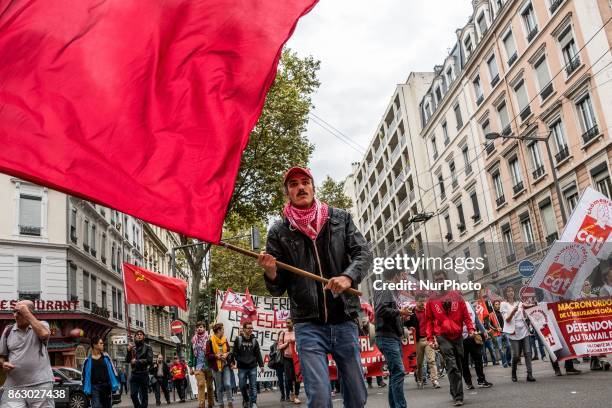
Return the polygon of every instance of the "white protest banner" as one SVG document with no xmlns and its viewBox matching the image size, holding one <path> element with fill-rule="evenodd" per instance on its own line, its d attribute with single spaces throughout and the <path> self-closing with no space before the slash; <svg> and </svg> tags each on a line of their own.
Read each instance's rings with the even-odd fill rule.
<svg viewBox="0 0 612 408">
<path fill-rule="evenodd" d="M 600 259 L 607 259 L 610 255 L 612 251 L 612 202 L 604 195 L 591 187 L 587 187 L 581 197 L 570 217 L 559 241 L 564 242 L 577 242 L 586 244 L 590 249 L 592 254 Z"/>
<path fill-rule="evenodd" d="M 539 333 L 540 338 L 544 339 L 544 343 L 548 350 L 551 357 L 552 361 L 556 361 L 556 356 L 555 351 L 561 350 L 563 346 L 558 334 L 557 326 L 552 322 L 556 322 L 554 314 L 550 311 L 545 303 L 532 306 L 528 306 L 524 308 L 526 314 L 535 330 Z"/>
<path fill-rule="evenodd" d="M 529 284 L 529 287 L 540 288 L 554 295 L 564 298 L 573 298 L 578 297 L 584 281 L 598 264 L 597 258 L 591 254 L 590 247 L 582 243 L 556 241 L 549 250 L 546 256 L 540 264 Z"/>
<path fill-rule="evenodd" d="M 267 363 L 269 359 L 269 353 L 271 345 L 277 340 L 280 332 L 286 330 L 286 324 L 285 320 L 291 305 L 288 297 L 277 297 L 250 295 L 256 311 L 252 321 L 254 332 L 260 346 L 264 363 L 265 369 L 262 374 L 258 369 L 258 381 L 276 381 L 276 375 L 275 371 L 268 368 Z M 241 328 L 241 320 L 244 314 L 237 310 L 238 306 L 242 306 L 247 297 L 246 294 L 230 292 L 231 299 L 236 307 L 229 307 L 233 310 L 228 310 L 227 301 L 222 309 L 225 298 L 225 292 L 218 291 L 216 295 L 216 301 L 217 315 L 216 322 L 224 323 L 225 334 L 232 348 Z M 237 297 L 242 301 L 236 301 Z M 282 315 L 285 319 L 279 319 Z"/>
</svg>

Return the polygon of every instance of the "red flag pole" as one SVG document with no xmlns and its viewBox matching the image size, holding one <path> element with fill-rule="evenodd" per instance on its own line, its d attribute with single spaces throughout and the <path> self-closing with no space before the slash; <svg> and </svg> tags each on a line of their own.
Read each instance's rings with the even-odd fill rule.
<svg viewBox="0 0 612 408">
<path fill-rule="evenodd" d="M 279 261 L 276 261 L 276 265 L 281 268 L 298 275 L 327 284 L 329 280 L 320 276 L 303 270 Z M 259 258 L 259 254 L 233 245 L 225 242 L 221 241 L 218 245 L 230 250 L 255 259 Z M 349 288 L 344 292 L 357 296 L 363 296 L 362 292 L 358 290 L 353 288 Z"/>
<path fill-rule="evenodd" d="M 125 270 L 122 262 L 122 275 L 124 290 L 124 303 L 125 307 L 126 323 L 126 337 L 128 341 L 128 347 L 129 345 L 129 340 L 131 336 L 130 320 L 129 313 L 129 307 L 127 299 L 127 290 L 125 282 Z M 132 360 L 134 357 L 134 349 L 131 350 Z M 131 358 L 129 362 L 131 363 Z"/>
</svg>

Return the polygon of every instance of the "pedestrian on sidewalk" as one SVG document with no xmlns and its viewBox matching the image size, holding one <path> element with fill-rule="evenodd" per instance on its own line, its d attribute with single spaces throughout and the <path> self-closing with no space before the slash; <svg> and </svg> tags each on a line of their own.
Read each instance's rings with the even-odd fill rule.
<svg viewBox="0 0 612 408">
<path fill-rule="evenodd" d="M 118 374 L 108 354 L 104 350 L 104 341 L 98 336 L 91 337 L 91 352 L 83 364 L 82 376 L 83 386 L 83 391 L 87 396 L 91 398 L 91 408 L 112 408 L 112 393 L 118 390 L 120 386 L 117 378 Z"/>
<path fill-rule="evenodd" d="M 294 167 L 286 172 L 283 181 L 284 192 L 287 200 L 283 213 L 284 217 L 273 225 L 268 232 L 266 251 L 260 254 L 259 263 L 265 270 L 264 278 L 269 292 L 275 296 L 280 296 L 287 292 L 291 302 L 291 316 L 295 322 L 296 343 L 309 407 L 326 407 L 331 405 L 331 391 L 327 355 L 331 354 L 338 367 L 345 407 L 358 408 L 366 406 L 367 394 L 361 361 L 357 326 L 355 322 L 360 308 L 359 297 L 343 293 L 350 288 L 357 288 L 372 262 L 368 243 L 357 229 L 348 211 L 328 206 L 316 198 L 312 174 L 308 168 Z M 326 285 L 311 279 L 277 268 L 276 260 L 282 261 L 304 270 L 312 272 L 330 280 Z"/>
<path fill-rule="evenodd" d="M 164 356 L 160 353 L 157 358 L 150 370 L 150 374 L 153 382 L 156 402 L 157 407 L 161 405 L 161 393 L 163 392 L 164 397 L 167 403 L 170 404 L 170 398 L 169 394 L 168 383 L 171 378 L 170 369 L 164 360 Z"/>
<path fill-rule="evenodd" d="M 257 369 L 259 365 L 259 371 L 263 372 L 263 359 L 261 353 L 259 344 L 253 333 L 253 326 L 251 322 L 244 322 L 242 326 L 243 330 L 242 335 L 238 336 L 234 342 L 233 353 L 238 369 L 239 385 L 243 398 L 243 408 L 257 408 Z"/>
<path fill-rule="evenodd" d="M 148 408 L 149 370 L 153 362 L 153 353 L 150 345 L 145 342 L 145 332 L 140 329 L 136 331 L 134 338 L 135 342 L 128 345 L 128 355 L 130 359 L 131 368 L 130 387 L 130 393 L 134 408 Z"/>
<path fill-rule="evenodd" d="M 384 289 L 375 291 L 374 298 L 376 338 L 376 343 L 384 356 L 386 361 L 389 374 L 388 400 L 390 408 L 404 408 L 407 406 L 403 388 L 405 375 L 405 369 L 403 364 L 402 351 L 402 343 L 401 339 L 404 334 L 404 327 L 403 318 L 410 318 L 413 314 L 412 310 L 408 308 L 400 308 L 397 303 L 396 292 L 388 289 Z M 400 270 L 394 269 L 386 269 L 383 273 L 383 278 L 385 282 L 398 282 L 401 278 Z"/>
<path fill-rule="evenodd" d="M 529 382 L 536 382 L 532 374 L 532 356 L 531 347 L 528 335 L 528 326 L 526 321 L 522 302 L 515 299 L 515 291 L 513 286 L 507 286 L 504 291 L 504 296 L 505 300 L 500 307 L 504 322 L 504 327 L 503 331 L 508 334 L 511 343 L 512 353 L 512 381 L 517 383 L 517 367 L 522 354 L 524 355 L 527 372 L 527 376 L 526 380 Z"/>
<path fill-rule="evenodd" d="M 464 300 L 460 293 L 456 291 L 448 292 L 443 288 L 429 298 L 425 307 L 425 312 L 427 323 L 427 336 L 430 347 L 439 349 L 443 355 L 450 386 L 450 393 L 452 397 L 454 406 L 463 406 L 464 397 L 462 380 L 463 360 L 464 354 L 462 334 L 464 324 L 467 329 L 469 337 L 473 337 L 475 332 L 474 324 L 469 314 Z M 433 280 L 440 287 L 444 288 L 449 276 L 444 269 L 433 272 Z"/>
<path fill-rule="evenodd" d="M 0 338 L 0 366 L 6 375 L 1 403 L 2 407 L 23 407 L 54 408 L 54 401 L 50 394 L 53 390 L 53 377 L 47 347 L 50 335 L 49 324 L 45 321 L 38 320 L 34 314 L 34 303 L 29 300 L 23 300 L 16 303 L 13 311 L 14 323 L 6 326 Z M 21 391 L 20 396 L 14 396 L 8 401 L 11 389 Z M 46 391 L 45 395 L 38 397 L 30 396 L 38 390 Z"/>
<path fill-rule="evenodd" d="M 190 351 L 189 366 L 191 369 L 191 374 L 195 376 L 198 388 L 198 396 L 199 408 L 205 408 L 207 400 L 209 408 L 214 407 L 213 380 L 213 375 L 206 358 L 206 345 L 209 339 L 208 330 L 208 324 L 201 321 L 196 322 L 196 333 L 192 338 Z"/>
<path fill-rule="evenodd" d="M 119 375 L 120 389 L 120 393 L 123 394 L 124 389 L 127 396 L 128 392 L 127 381 L 127 376 L 125 370 L 126 369 L 120 368 L 118 373 Z"/>
<path fill-rule="evenodd" d="M 224 328 L 223 323 L 216 323 L 213 327 L 213 333 L 208 341 L 206 351 L 207 359 L 209 366 L 212 370 L 216 390 L 217 400 L 222 408 L 224 405 L 224 394 L 227 393 L 228 407 L 233 408 L 233 392 L 231 378 L 234 375 L 230 367 L 230 347 L 224 333 Z"/>
<path fill-rule="evenodd" d="M 279 341 L 278 348 L 283 354 L 284 370 L 285 380 L 287 384 L 287 391 L 289 394 L 289 400 L 295 404 L 300 404 L 299 395 L 301 382 L 300 382 L 296 375 L 293 359 L 293 345 L 295 342 L 295 333 L 292 319 L 288 318 L 286 321 L 287 331 L 279 332 Z"/>
<path fill-rule="evenodd" d="M 503 332 L 504 322 L 503 316 L 500 309 L 501 305 L 501 300 L 495 300 L 493 303 L 494 312 L 496 317 L 496 319 L 500 326 L 496 327 L 490 326 L 494 331 L 494 338 L 497 344 L 500 353 L 500 357 L 502 361 L 504 368 L 508 368 L 511 364 L 511 357 L 512 359 L 510 340 L 507 333 Z"/>
<path fill-rule="evenodd" d="M 185 381 L 187 370 L 187 368 L 185 364 L 181 362 L 178 356 L 175 356 L 173 363 L 170 367 L 170 374 L 175 388 L 178 394 L 181 403 L 185 403 Z"/>
</svg>

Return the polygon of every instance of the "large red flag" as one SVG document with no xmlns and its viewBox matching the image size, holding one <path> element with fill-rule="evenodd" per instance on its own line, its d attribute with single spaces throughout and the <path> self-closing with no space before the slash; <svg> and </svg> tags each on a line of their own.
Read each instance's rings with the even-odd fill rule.
<svg viewBox="0 0 612 408">
<path fill-rule="evenodd" d="M 232 193 L 243 149 L 263 107 L 266 94 L 274 79 L 282 47 L 292 33 L 299 18 L 313 7 L 317 0 L 150 0 L 146 1 L 118 0 L 16 0 L 0 2 L 0 171 L 103 204 L 169 229 L 212 242 L 220 240 L 222 223 Z"/>
<path fill-rule="evenodd" d="M 176 306 L 186 310 L 186 294 L 187 282 L 181 279 L 162 275 L 125 262 L 123 264 L 123 272 L 126 300 L 127 304 L 140 304 L 162 306 Z"/>
</svg>

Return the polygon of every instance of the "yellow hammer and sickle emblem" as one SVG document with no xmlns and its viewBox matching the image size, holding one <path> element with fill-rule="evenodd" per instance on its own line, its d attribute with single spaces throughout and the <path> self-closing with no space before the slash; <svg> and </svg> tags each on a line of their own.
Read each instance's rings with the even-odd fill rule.
<svg viewBox="0 0 612 408">
<path fill-rule="evenodd" d="M 135 280 L 138 281 L 146 281 L 146 280 L 145 276 L 141 273 L 139 272 L 135 272 Z"/>
</svg>

